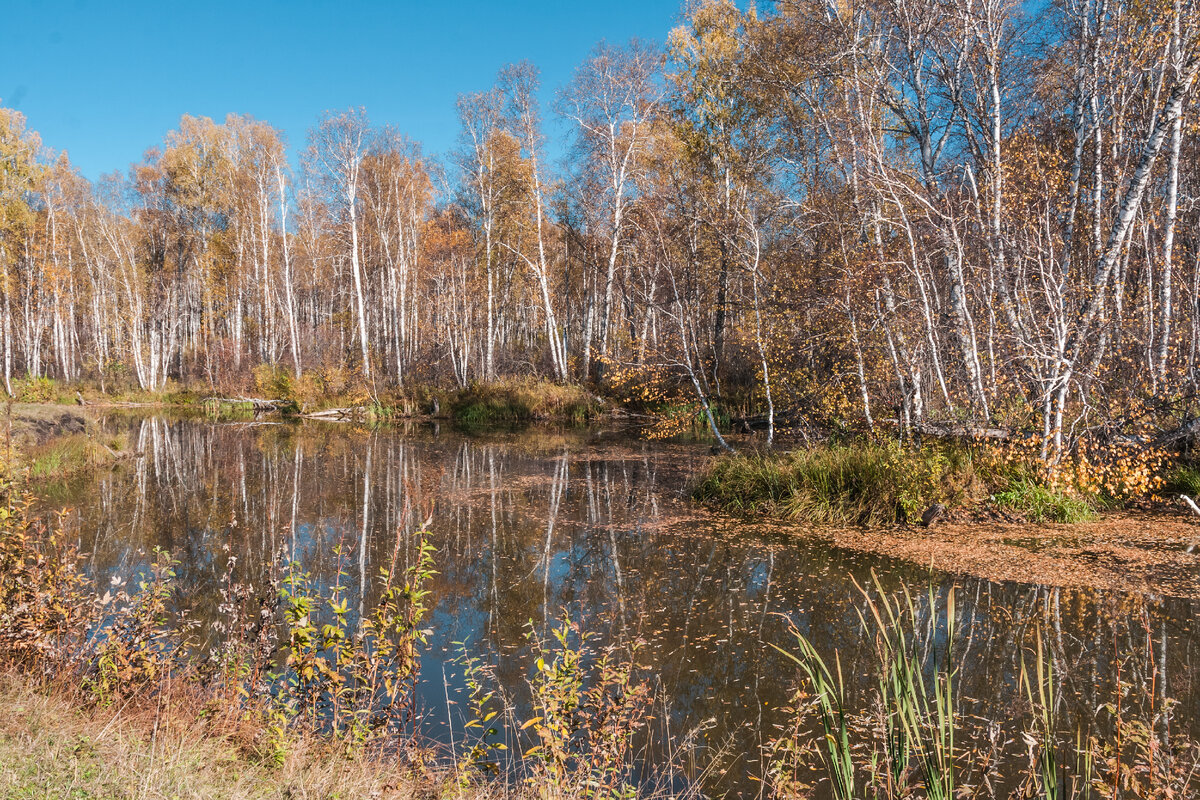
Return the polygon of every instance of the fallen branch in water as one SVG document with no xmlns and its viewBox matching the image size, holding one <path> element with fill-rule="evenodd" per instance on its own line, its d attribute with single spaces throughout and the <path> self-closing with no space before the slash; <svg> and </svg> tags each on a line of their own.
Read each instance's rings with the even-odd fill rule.
<svg viewBox="0 0 1200 800">
<path fill-rule="evenodd" d="M 319 419 L 336 420 L 357 419 L 366 416 L 369 409 L 364 406 L 355 406 L 329 409 L 301 414 L 300 416 L 307 418 Z"/>
<path fill-rule="evenodd" d="M 294 405 L 292 401 L 286 400 L 241 397 L 237 398 L 228 398 L 210 397 L 203 400 L 201 404 L 217 406 L 223 405 L 242 406 L 249 406 L 256 412 L 276 411 Z"/>
</svg>

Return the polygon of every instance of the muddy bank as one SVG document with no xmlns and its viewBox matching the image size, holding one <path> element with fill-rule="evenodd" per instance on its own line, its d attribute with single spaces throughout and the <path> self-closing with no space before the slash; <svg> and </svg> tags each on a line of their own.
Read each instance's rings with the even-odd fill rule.
<svg viewBox="0 0 1200 800">
<path fill-rule="evenodd" d="M 58 405 L 23 403 L 14 403 L 9 406 L 0 408 L 0 412 L 3 416 L 0 426 L 4 436 L 10 438 L 12 445 L 19 449 L 43 446 L 54 439 L 65 436 L 85 433 L 95 417 L 84 409 Z"/>
<path fill-rule="evenodd" d="M 5 407 L 0 418 L 0 446 L 8 458 L 16 461 L 32 485 L 42 485 L 47 481 L 57 481 L 90 469 L 100 468 L 135 456 L 125 435 L 105 431 L 100 423 L 100 415 L 92 409 L 58 405 L 14 404 Z"/>
</svg>

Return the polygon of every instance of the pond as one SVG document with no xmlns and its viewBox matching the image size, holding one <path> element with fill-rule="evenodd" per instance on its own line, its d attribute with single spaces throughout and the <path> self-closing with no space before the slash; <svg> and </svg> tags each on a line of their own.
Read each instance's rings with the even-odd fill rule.
<svg viewBox="0 0 1200 800">
<path fill-rule="evenodd" d="M 688 480 L 710 455 L 704 445 L 644 441 L 614 432 L 545 430 L 469 435 L 436 424 L 370 429 L 323 422 L 269 424 L 110 414 L 101 424 L 127 433 L 138 457 L 47 490 L 50 504 L 71 509 L 64 522 L 78 535 L 101 579 L 142 568 L 154 546 L 178 558 L 179 601 L 203 624 L 220 603 L 220 582 L 232 556 L 242 580 L 262 582 L 273 566 L 294 558 L 325 583 L 341 568 L 348 571 L 354 602 L 369 602 L 372 577 L 393 558 L 412 558 L 415 531 L 427 520 L 438 573 L 432 585 L 432 635 L 422 663 L 419 694 L 422 728 L 443 742 L 462 729 L 462 650 L 484 659 L 519 706 L 531 668 L 528 633 L 544 636 L 565 612 L 604 642 L 646 641 L 640 655 L 659 702 L 644 753 L 647 775 L 681 742 L 695 747 L 677 761 L 684 779 L 701 781 L 707 795 L 759 795 L 763 748 L 789 720 L 785 709 L 802 683 L 796 665 L 769 645 L 795 650 L 789 621 L 806 633 L 829 659 L 838 652 L 851 696 L 861 701 L 874 686 L 872 643 L 862 634 L 863 592 L 876 574 L 885 591 L 955 593 L 960 620 L 958 685 L 966 712 L 981 722 L 978 736 L 960 746 L 986 748 L 989 726 L 1008 750 L 1025 751 L 1011 721 L 1028 710 L 1017 677 L 1040 634 L 1051 640 L 1063 690 L 1062 726 L 1104 732 L 1097 710 L 1121 694 L 1126 708 L 1161 708 L 1167 697 L 1178 701 L 1172 725 L 1200 733 L 1200 610 L 1192 600 L 1058 589 L 949 575 L 889 558 L 839 550 L 803 530 L 782 533 L 707 512 L 688 499 Z"/>
</svg>

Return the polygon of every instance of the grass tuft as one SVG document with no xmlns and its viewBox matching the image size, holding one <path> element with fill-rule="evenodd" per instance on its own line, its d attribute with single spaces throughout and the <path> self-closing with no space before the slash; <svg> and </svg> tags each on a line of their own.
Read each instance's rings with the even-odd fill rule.
<svg viewBox="0 0 1200 800">
<path fill-rule="evenodd" d="M 475 384 L 458 392 L 451 400 L 451 414 L 458 424 L 468 427 L 547 420 L 575 424 L 585 423 L 595 415 L 598 409 L 594 399 L 582 386 L 559 384 L 543 380 L 513 380 L 484 384 Z"/>
<path fill-rule="evenodd" d="M 1190 465 L 1180 465 L 1167 476 L 1163 487 L 1164 493 L 1172 495 L 1185 494 L 1194 498 L 1200 496 L 1200 470 Z"/>
<path fill-rule="evenodd" d="M 1088 501 L 1074 497 L 1035 482 L 1028 478 L 1018 478 L 1010 483 L 1004 490 L 994 495 L 996 506 L 1020 513 L 1030 521 L 1039 522 L 1077 523 L 1093 520 L 1096 515 L 1095 509 Z"/>
<path fill-rule="evenodd" d="M 825 524 L 881 525 L 920 518 L 923 511 L 936 501 L 954 507 L 982 494 L 983 484 L 968 449 L 937 446 L 909 449 L 894 443 L 881 445 L 862 443 L 853 445 L 835 445 L 796 450 L 782 455 L 734 455 L 716 459 L 702 477 L 694 492 L 696 497 L 728 511 L 762 513 Z"/>
</svg>

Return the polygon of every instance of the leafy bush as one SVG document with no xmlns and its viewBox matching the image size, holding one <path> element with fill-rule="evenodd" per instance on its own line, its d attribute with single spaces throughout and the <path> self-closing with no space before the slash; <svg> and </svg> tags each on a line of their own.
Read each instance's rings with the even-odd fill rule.
<svg viewBox="0 0 1200 800">
<path fill-rule="evenodd" d="M 60 397 L 60 388 L 56 381 L 46 377 L 31 377 L 13 381 L 13 391 L 17 401 L 25 403 L 51 403 L 58 402 Z"/>
<path fill-rule="evenodd" d="M 380 599 L 360 618 L 350 610 L 348 579 L 341 548 L 335 549 L 340 566 L 334 583 L 322 594 L 316 581 L 296 563 L 289 565 L 279 591 L 288 638 L 286 665 L 275 701 L 286 718 L 300 718 L 312 726 L 327 725 L 335 736 L 352 744 L 361 744 L 382 733 L 392 733 L 402 724 L 413 720 L 420 645 L 425 645 L 429 632 L 422 627 L 429 610 L 429 583 L 435 575 L 432 546 L 425 531 L 417 533 L 415 562 L 405 570 L 382 568 L 377 576 Z"/>
<path fill-rule="evenodd" d="M 634 736 L 647 724 L 652 700 L 648 685 L 634 677 L 637 642 L 632 653 L 621 655 L 612 647 L 597 652 L 590 644 L 591 636 L 565 616 L 552 631 L 552 642 L 535 637 L 531 626 L 535 670 L 530 682 L 534 716 L 521 726 L 534 734 L 535 743 L 523 752 L 531 771 L 527 778 L 537 797 L 586 797 L 598 800 L 631 800 L 636 797 Z"/>
<path fill-rule="evenodd" d="M 253 372 L 255 388 L 259 394 L 269 399 L 286 400 L 294 400 L 292 375 L 290 371 L 277 365 L 263 363 L 254 367 Z"/>
</svg>

